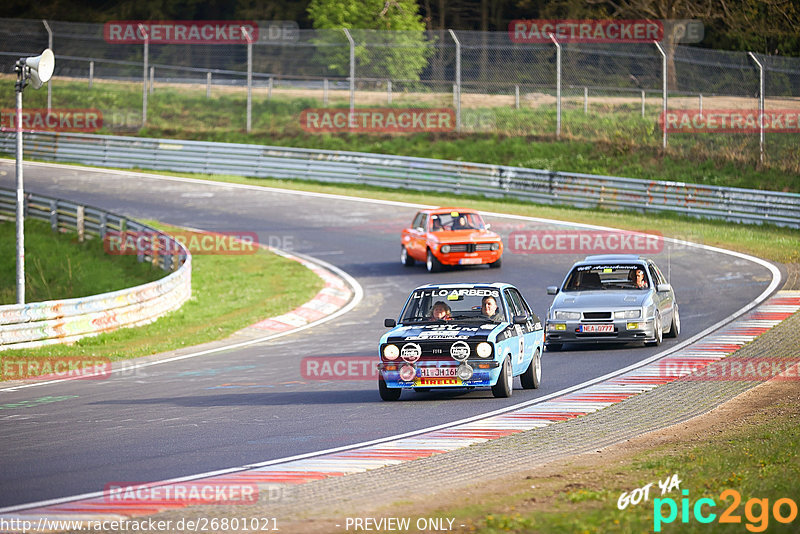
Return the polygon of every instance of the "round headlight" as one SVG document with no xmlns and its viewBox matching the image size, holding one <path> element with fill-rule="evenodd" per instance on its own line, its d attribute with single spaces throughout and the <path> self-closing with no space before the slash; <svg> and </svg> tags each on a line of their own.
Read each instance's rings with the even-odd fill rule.
<svg viewBox="0 0 800 534">
<path fill-rule="evenodd" d="M 450 350 L 450 354 L 452 358 L 458 361 L 464 361 L 468 358 L 470 354 L 470 350 L 469 346 L 466 342 L 462 341 L 457 341 L 451 345 Z"/>
<path fill-rule="evenodd" d="M 490 343 L 486 342 L 482 342 L 477 345 L 476 350 L 478 356 L 483 358 L 487 358 L 491 356 L 492 352 L 492 347 Z"/>
<path fill-rule="evenodd" d="M 463 381 L 471 379 L 473 375 L 473 368 L 466 363 L 461 363 L 457 369 L 457 377 Z"/>
<path fill-rule="evenodd" d="M 450 245 L 443 245 L 440 247 L 440 251 L 445 254 L 449 253 L 451 249 Z"/>
<path fill-rule="evenodd" d="M 389 344 L 384 347 L 383 351 L 383 355 L 386 359 L 391 361 L 395 360 L 399 357 L 400 351 L 396 345 Z"/>
<path fill-rule="evenodd" d="M 491 248 L 491 250 L 495 251 L 499 250 L 500 246 L 500 243 L 494 242 L 496 243 L 492 243 Z"/>
<path fill-rule="evenodd" d="M 406 343 L 402 348 L 400 352 L 402 359 L 409 363 L 413 363 L 420 359 L 422 353 L 421 348 L 418 344 L 412 343 Z"/>
<path fill-rule="evenodd" d="M 403 381 L 407 382 L 411 381 L 415 378 L 416 374 L 415 368 L 411 365 L 403 365 L 399 372 L 399 378 Z"/>
</svg>

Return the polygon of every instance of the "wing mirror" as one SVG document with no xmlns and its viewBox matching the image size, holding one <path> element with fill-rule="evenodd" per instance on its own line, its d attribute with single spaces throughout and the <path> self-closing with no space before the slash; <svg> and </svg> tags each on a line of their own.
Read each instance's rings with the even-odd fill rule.
<svg viewBox="0 0 800 534">
<path fill-rule="evenodd" d="M 388 328 L 393 328 L 397 326 L 396 320 L 394 319 L 384 319 L 384 326 Z"/>
<path fill-rule="evenodd" d="M 558 292 L 559 291 L 557 286 L 548 286 L 547 289 L 547 294 L 550 295 L 556 295 Z"/>
<path fill-rule="evenodd" d="M 667 283 L 662 283 L 664 284 L 657 284 L 657 292 L 667 292 L 671 290 L 672 289 L 671 284 Z"/>
<path fill-rule="evenodd" d="M 522 325 L 527 323 L 527 317 L 523 315 L 517 315 L 513 316 L 513 323 L 516 324 Z"/>
</svg>

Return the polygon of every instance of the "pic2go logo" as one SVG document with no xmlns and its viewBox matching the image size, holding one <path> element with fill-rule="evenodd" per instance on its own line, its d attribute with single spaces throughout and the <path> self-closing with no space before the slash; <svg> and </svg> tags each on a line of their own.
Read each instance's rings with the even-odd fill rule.
<svg viewBox="0 0 800 534">
<path fill-rule="evenodd" d="M 750 498 L 745 504 L 744 513 L 748 522 L 745 526 L 749 532 L 763 532 L 768 528 L 770 515 L 777 521 L 784 524 L 792 523 L 798 516 L 798 506 L 791 498 L 782 498 L 775 500 L 770 510 L 769 499 Z M 718 516 L 709 510 L 718 504 L 712 498 L 702 498 L 698 500 L 691 507 L 688 497 L 689 491 L 684 489 L 680 507 L 681 523 L 686 524 L 690 522 L 690 511 L 697 522 L 706 524 L 714 521 Z M 677 518 L 679 509 L 675 500 L 671 498 L 655 498 L 653 502 L 654 510 L 653 524 L 655 532 L 661 532 L 663 524 L 672 524 Z M 735 513 L 742 500 L 739 491 L 728 489 L 720 493 L 719 499 L 725 501 L 730 497 L 732 502 L 719 517 L 718 522 L 722 524 L 727 523 L 738 524 L 742 522 L 741 516 Z M 669 511 L 665 517 L 665 507 Z"/>
</svg>

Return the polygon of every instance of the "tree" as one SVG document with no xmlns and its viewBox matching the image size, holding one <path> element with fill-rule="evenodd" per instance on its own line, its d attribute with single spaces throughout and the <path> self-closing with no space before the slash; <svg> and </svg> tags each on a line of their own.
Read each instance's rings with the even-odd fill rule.
<svg viewBox="0 0 800 534">
<path fill-rule="evenodd" d="M 325 30 L 324 39 L 329 45 L 331 40 L 342 46 L 319 46 L 318 51 L 330 70 L 342 75 L 349 75 L 349 45 L 341 28 L 349 28 L 356 43 L 355 52 L 357 75 L 361 77 L 417 80 L 427 65 L 432 50 L 426 39 L 425 26 L 415 0 L 310 0 L 308 12 L 315 29 Z M 373 30 L 385 30 L 380 33 Z"/>
</svg>

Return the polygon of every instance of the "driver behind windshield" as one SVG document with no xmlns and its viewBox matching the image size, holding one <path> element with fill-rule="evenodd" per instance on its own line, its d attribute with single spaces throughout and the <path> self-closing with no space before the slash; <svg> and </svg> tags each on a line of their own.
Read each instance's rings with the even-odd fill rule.
<svg viewBox="0 0 800 534">
<path fill-rule="evenodd" d="M 495 298 L 491 296 L 484 296 L 481 302 L 481 314 L 490 321 L 495 322 L 502 322 L 504 319 L 503 315 L 499 309 Z"/>
</svg>

